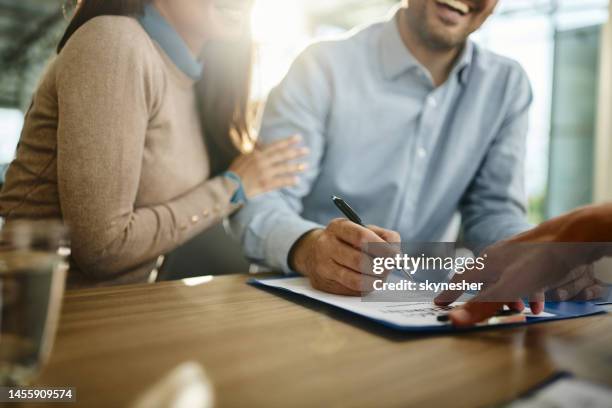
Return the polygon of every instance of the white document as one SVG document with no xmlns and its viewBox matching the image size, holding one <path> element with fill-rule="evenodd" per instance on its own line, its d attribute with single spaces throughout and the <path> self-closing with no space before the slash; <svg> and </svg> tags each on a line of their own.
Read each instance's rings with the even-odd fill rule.
<svg viewBox="0 0 612 408">
<path fill-rule="evenodd" d="M 451 307 L 438 307 L 428 302 L 368 302 L 367 298 L 342 296 L 325 293 L 312 288 L 307 278 L 301 277 L 289 278 L 258 280 L 258 282 L 266 286 L 283 289 L 329 304 L 348 311 L 398 327 L 412 328 L 444 326 L 449 324 L 437 320 L 437 316 L 446 314 L 453 308 L 465 302 L 457 302 Z M 537 317 L 551 317 L 555 315 L 548 313 L 542 313 Z M 532 316 L 529 309 L 525 309 L 526 316 Z"/>
</svg>

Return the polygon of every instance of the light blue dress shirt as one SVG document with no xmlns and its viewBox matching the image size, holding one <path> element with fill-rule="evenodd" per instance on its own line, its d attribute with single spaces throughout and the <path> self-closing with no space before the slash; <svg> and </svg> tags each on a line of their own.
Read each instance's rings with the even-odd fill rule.
<svg viewBox="0 0 612 408">
<path fill-rule="evenodd" d="M 165 19 L 151 3 L 145 6 L 143 15 L 139 17 L 139 22 L 152 39 L 157 42 L 166 54 L 179 69 L 194 81 L 200 80 L 203 70 L 203 64 L 194 57 L 184 40 L 176 30 Z"/>
<path fill-rule="evenodd" d="M 309 160 L 310 169 L 297 187 L 267 194 L 251 200 L 245 208 L 231 219 L 231 229 L 252 261 L 289 272 L 287 257 L 294 243 L 306 232 L 327 225 L 330 220 L 341 216 L 330 199 L 333 194 L 345 198 L 367 222 L 398 231 L 404 241 L 435 242 L 440 240 L 457 211 L 461 212 L 466 240 L 477 249 L 527 229 L 524 180 L 524 165 L 529 108 L 532 101 L 531 87 L 525 73 L 516 62 L 485 50 L 469 41 L 445 84 L 436 88 L 429 73 L 408 51 L 401 39 L 394 17 L 338 39 L 315 44 L 306 49 L 295 62 L 286 77 L 271 93 L 264 115 L 260 136 L 265 144 L 299 132 L 312 151 Z"/>
</svg>

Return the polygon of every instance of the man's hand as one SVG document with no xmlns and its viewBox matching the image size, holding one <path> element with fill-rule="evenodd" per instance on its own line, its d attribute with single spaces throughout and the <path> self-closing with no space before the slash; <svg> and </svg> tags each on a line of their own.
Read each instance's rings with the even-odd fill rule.
<svg viewBox="0 0 612 408">
<path fill-rule="evenodd" d="M 358 296 L 371 289 L 373 282 L 381 277 L 373 273 L 373 257 L 382 256 L 393 256 L 399 252 L 400 235 L 396 232 L 373 226 L 363 227 L 345 219 L 335 219 L 323 230 L 314 230 L 302 237 L 295 245 L 291 252 L 290 261 L 293 268 L 309 278 L 311 283 L 314 288 L 330 293 L 348 296 Z"/>
</svg>

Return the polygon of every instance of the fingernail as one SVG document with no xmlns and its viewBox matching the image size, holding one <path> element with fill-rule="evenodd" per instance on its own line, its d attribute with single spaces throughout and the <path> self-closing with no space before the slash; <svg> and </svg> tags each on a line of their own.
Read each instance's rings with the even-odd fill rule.
<svg viewBox="0 0 612 408">
<path fill-rule="evenodd" d="M 568 292 L 565 290 L 562 289 L 558 290 L 558 295 L 560 300 L 565 301 L 569 296 Z"/>
<path fill-rule="evenodd" d="M 594 296 L 594 294 L 593 290 L 589 289 L 588 288 L 585 292 L 585 295 L 587 299 L 585 300 L 589 300 L 593 298 Z"/>
</svg>

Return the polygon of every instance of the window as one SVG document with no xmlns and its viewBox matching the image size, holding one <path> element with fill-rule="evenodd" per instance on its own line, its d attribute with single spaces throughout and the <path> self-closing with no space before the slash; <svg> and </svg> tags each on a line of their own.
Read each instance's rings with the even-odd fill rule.
<svg viewBox="0 0 612 408">
<path fill-rule="evenodd" d="M 0 165 L 9 163 L 14 157 L 17 144 L 23 124 L 23 116 L 22 112 L 16 109 L 0 109 Z"/>
</svg>

